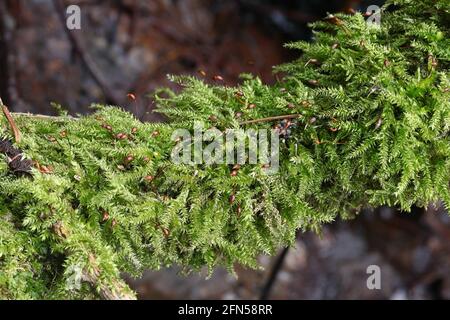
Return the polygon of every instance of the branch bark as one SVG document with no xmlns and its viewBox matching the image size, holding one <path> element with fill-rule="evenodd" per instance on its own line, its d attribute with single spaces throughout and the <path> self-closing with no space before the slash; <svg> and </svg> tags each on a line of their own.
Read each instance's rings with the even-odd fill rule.
<svg viewBox="0 0 450 320">
<path fill-rule="evenodd" d="M 0 106 L 13 132 L 15 140 L 16 143 L 20 143 L 21 139 L 21 135 L 19 130 L 11 114 L 8 109 L 3 103 L 3 102 L 0 97 Z"/>
<path fill-rule="evenodd" d="M 115 281 L 112 285 L 112 287 L 101 286 L 99 290 L 100 296 L 105 300 L 136 300 L 136 297 L 131 291 L 125 284 L 118 281 Z M 91 274 L 85 271 L 82 275 L 82 280 L 90 284 L 94 288 L 96 288 L 98 281 L 99 274 Z"/>
</svg>

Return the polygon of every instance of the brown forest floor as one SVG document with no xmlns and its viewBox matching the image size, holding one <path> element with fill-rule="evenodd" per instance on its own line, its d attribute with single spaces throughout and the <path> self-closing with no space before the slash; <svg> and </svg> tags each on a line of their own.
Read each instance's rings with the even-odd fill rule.
<svg viewBox="0 0 450 320">
<path fill-rule="evenodd" d="M 159 120 L 152 112 L 152 101 L 146 95 L 161 86 L 170 86 L 165 74 L 190 74 L 200 76 L 199 69 L 206 73 L 205 81 L 211 81 L 212 76 L 221 75 L 229 86 L 237 83 L 241 72 L 250 72 L 258 75 L 267 83 L 273 83 L 272 66 L 292 59 L 295 55 L 281 47 L 284 42 L 296 39 L 309 39 L 306 23 L 322 17 L 325 13 L 361 1 L 262 1 L 242 0 L 230 1 L 208 0 L 125 0 L 103 1 L 87 0 L 71 1 L 82 5 L 82 30 L 75 33 L 79 43 L 69 42 L 51 0 L 7 0 L 0 3 L 0 32 L 4 41 L 0 41 L 0 93 L 14 111 L 28 111 L 36 113 L 54 113 L 49 105 L 52 101 L 60 103 L 72 113 L 85 113 L 90 103 L 106 101 L 124 106 L 143 120 Z M 309 233 L 300 235 L 295 249 L 290 249 L 269 297 L 276 299 L 359 299 L 363 298 L 404 299 L 450 299 L 450 219 L 444 211 L 432 212 L 394 213 L 393 209 L 383 208 L 372 212 L 366 212 L 352 222 L 337 222 L 325 228 L 321 237 Z M 178 276 L 176 269 L 145 273 L 142 279 L 129 280 L 142 299 L 174 298 L 239 299 L 258 299 L 275 259 L 260 257 L 261 265 L 266 268 L 258 272 L 237 267 L 238 279 L 219 269 L 209 281 L 203 275 Z M 366 268 L 373 264 L 380 265 L 382 273 L 382 289 L 370 291 L 366 286 Z M 82 57 L 95 63 L 94 75 L 83 62 Z M 126 97 L 131 91 L 137 98 L 135 104 Z"/>
</svg>

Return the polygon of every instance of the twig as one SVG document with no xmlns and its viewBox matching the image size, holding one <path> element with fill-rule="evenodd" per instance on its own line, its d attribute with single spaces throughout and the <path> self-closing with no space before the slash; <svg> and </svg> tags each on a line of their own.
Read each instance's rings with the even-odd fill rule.
<svg viewBox="0 0 450 320">
<path fill-rule="evenodd" d="M 102 75 L 95 62 L 91 58 L 85 51 L 81 42 L 81 41 L 75 32 L 70 30 L 66 27 L 66 18 L 64 12 L 65 6 L 61 0 L 53 0 L 54 6 L 57 12 L 58 16 L 69 39 L 75 51 L 76 52 L 96 83 L 101 87 L 107 101 L 115 105 L 120 105 L 120 100 L 113 90 L 109 86 L 106 80 Z"/>
<path fill-rule="evenodd" d="M 58 121 L 71 120 L 76 121 L 80 119 L 75 117 L 69 116 L 63 116 L 65 117 L 57 116 L 51 116 L 38 114 L 24 113 L 12 113 L 13 116 L 18 117 L 25 117 L 37 119 L 46 120 Z"/>
<path fill-rule="evenodd" d="M 289 251 L 289 247 L 285 247 L 280 254 L 276 259 L 275 263 L 263 288 L 260 296 L 260 300 L 268 300 L 274 284 L 275 284 L 277 277 L 283 266 L 286 257 Z"/>
<path fill-rule="evenodd" d="M 241 122 L 240 125 L 257 124 L 255 123 L 269 122 L 273 121 L 291 119 L 300 118 L 301 116 L 301 114 L 293 114 L 291 115 L 287 115 L 277 116 L 265 118 L 258 119 Z"/>
<path fill-rule="evenodd" d="M 15 123 L 15 122 L 8 109 L 3 103 L 3 102 L 0 97 L 0 105 L 2 108 L 2 110 L 13 132 L 15 140 L 16 143 L 20 143 L 21 139 L 21 135 L 19 130 Z"/>
</svg>

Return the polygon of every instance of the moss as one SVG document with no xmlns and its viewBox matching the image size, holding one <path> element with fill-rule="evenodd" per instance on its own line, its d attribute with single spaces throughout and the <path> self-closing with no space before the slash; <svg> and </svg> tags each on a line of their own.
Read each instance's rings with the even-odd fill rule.
<svg viewBox="0 0 450 320">
<path fill-rule="evenodd" d="M 57 118 L 21 115 L 13 116 L 23 138 L 12 150 L 0 149 L 0 294 L 5 298 L 93 298 L 131 298 L 132 294 L 120 279 L 120 271 L 137 275 L 147 268 L 155 269 L 176 264 L 189 271 L 208 266 L 211 271 L 220 264 L 232 270 L 235 263 L 257 268 L 256 257 L 262 253 L 273 254 L 278 247 L 292 244 L 298 229 L 320 231 L 320 226 L 339 217 L 349 218 L 366 206 L 391 205 L 407 210 L 414 204 L 423 206 L 441 200 L 450 205 L 448 182 L 450 171 L 449 33 L 447 1 L 398 1 L 394 10 L 389 6 L 384 9 L 381 28 L 367 26 L 362 15 L 337 15 L 331 24 L 330 19 L 314 24 L 316 41 L 289 45 L 304 52 L 299 60 L 277 68 L 286 74 L 283 80 L 273 86 L 267 86 L 247 74 L 241 86 L 235 87 L 212 86 L 194 78 L 171 77 L 184 88 L 179 94 L 165 89 L 154 94 L 160 110 L 171 119 L 167 124 L 142 123 L 120 108 L 95 105 L 96 113 L 76 119 L 65 116 Z M 290 134 L 282 137 L 280 171 L 270 176 L 260 165 L 244 165 L 238 168 L 226 165 L 189 165 L 172 163 L 170 156 L 176 143 L 170 138 L 177 127 L 192 130 L 194 121 L 199 121 L 207 128 L 214 127 L 222 131 L 228 128 L 268 129 L 278 124 L 280 117 L 289 116 L 292 125 Z M 33 160 L 31 175 L 19 175 L 7 158 L 19 149 L 24 158 L 19 161 Z M 2 119 L 3 141 L 13 141 L 7 120 Z M 83 286 L 73 285 L 74 272 L 78 272 Z"/>
</svg>

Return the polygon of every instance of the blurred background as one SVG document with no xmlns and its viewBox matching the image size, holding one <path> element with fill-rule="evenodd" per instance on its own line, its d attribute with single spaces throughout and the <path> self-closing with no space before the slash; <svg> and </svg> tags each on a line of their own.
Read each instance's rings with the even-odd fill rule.
<svg viewBox="0 0 450 320">
<path fill-rule="evenodd" d="M 14 111 L 53 114 L 50 102 L 59 103 L 72 114 L 89 112 L 88 106 L 95 101 L 123 106 L 145 122 L 162 120 L 152 113 L 153 103 L 147 95 L 160 86 L 171 86 L 166 74 L 189 74 L 204 78 L 208 83 L 216 75 L 221 75 L 228 86 L 239 83 L 239 73 L 250 72 L 259 76 L 267 83 L 273 83 L 272 66 L 291 60 L 298 54 L 282 48 L 284 43 L 296 40 L 309 40 L 311 36 L 307 24 L 324 17 L 328 12 L 347 11 L 351 8 L 364 12 L 370 4 L 382 5 L 383 1 L 301 0 L 86 0 L 71 1 L 55 0 L 0 0 L 0 97 Z M 237 278 L 220 269 L 207 281 L 204 273 L 185 277 L 176 269 L 146 272 L 141 279 L 128 279 L 131 286 L 138 292 L 141 299 L 355 299 L 450 299 L 450 217 L 440 207 L 427 210 L 415 209 L 410 213 L 397 212 L 396 208 L 379 208 L 362 214 L 355 220 L 348 222 L 337 221 L 325 227 L 321 236 L 309 233 L 299 235 L 295 248 L 280 251 L 278 257 L 260 256 L 261 270 L 249 270 L 236 266 Z M 73 3 L 81 7 L 81 30 L 71 31 L 65 28 L 66 8 Z M 366 285 L 368 265 L 378 265 L 381 269 L 381 290 L 369 290 Z M 130 99 L 131 92 L 137 99 Z"/>
</svg>

